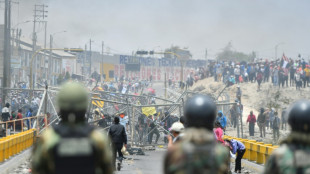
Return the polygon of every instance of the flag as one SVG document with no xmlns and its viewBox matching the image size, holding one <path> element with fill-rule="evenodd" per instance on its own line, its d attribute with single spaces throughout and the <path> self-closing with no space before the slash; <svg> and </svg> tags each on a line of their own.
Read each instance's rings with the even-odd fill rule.
<svg viewBox="0 0 310 174">
<path fill-rule="evenodd" d="M 285 55 L 284 52 L 282 58 L 281 62 L 281 66 L 284 68 L 286 68 L 287 64 L 288 64 L 289 60 Z"/>
</svg>

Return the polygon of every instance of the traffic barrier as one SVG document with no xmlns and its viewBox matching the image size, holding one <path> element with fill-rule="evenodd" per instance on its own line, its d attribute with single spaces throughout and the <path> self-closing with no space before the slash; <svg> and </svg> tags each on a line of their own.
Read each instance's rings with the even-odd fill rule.
<svg viewBox="0 0 310 174">
<path fill-rule="evenodd" d="M 36 129 L 30 129 L 30 130 L 16 134 L 7 136 L 0 139 L 0 162 L 2 162 L 17 154 L 26 149 L 32 146 L 36 140 Z"/>
<path fill-rule="evenodd" d="M 256 162 L 258 164 L 265 164 L 267 161 L 269 157 L 275 149 L 276 149 L 280 146 L 274 146 L 271 144 L 265 144 L 262 142 L 256 142 L 256 140 L 252 140 L 246 139 L 237 138 L 225 135 L 222 137 L 229 140 L 234 139 L 241 142 L 245 145 L 246 151 L 243 157 L 243 159 L 247 159 L 247 160 Z"/>
</svg>

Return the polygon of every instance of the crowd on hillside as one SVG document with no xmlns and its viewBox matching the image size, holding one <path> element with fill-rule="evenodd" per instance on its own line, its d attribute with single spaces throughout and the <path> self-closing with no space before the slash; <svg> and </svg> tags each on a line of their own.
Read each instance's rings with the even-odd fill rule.
<svg viewBox="0 0 310 174">
<path fill-rule="evenodd" d="M 254 83 L 257 82 L 259 87 L 261 83 L 265 83 L 272 82 L 273 86 L 284 87 L 290 87 L 294 86 L 297 89 L 304 88 L 309 86 L 310 76 L 310 66 L 309 62 L 305 61 L 304 59 L 300 59 L 296 60 L 288 59 L 284 56 L 281 60 L 272 61 L 266 60 L 262 60 L 255 62 L 231 62 L 233 61 L 225 62 L 217 62 L 211 63 L 208 67 L 207 76 L 213 76 L 215 81 L 222 81 L 226 84 L 230 85 L 235 84 L 246 82 L 250 82 Z"/>
</svg>

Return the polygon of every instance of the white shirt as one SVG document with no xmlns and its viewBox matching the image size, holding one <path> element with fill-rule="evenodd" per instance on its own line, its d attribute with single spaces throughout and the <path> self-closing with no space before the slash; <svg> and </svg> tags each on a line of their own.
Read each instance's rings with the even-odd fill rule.
<svg viewBox="0 0 310 174">
<path fill-rule="evenodd" d="M 2 109 L 2 113 L 9 113 L 9 108 L 5 107 Z"/>
</svg>

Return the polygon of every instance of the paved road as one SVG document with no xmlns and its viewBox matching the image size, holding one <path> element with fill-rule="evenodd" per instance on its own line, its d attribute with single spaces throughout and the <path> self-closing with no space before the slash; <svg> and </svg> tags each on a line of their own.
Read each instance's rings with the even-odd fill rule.
<svg viewBox="0 0 310 174">
<path fill-rule="evenodd" d="M 146 155 L 144 156 L 132 155 L 134 156 L 128 156 L 126 157 L 131 158 L 133 159 L 123 161 L 123 168 L 119 171 L 115 173 L 120 174 L 162 174 L 163 172 L 163 161 L 166 150 L 167 149 L 158 149 L 154 151 L 145 151 Z"/>
</svg>

